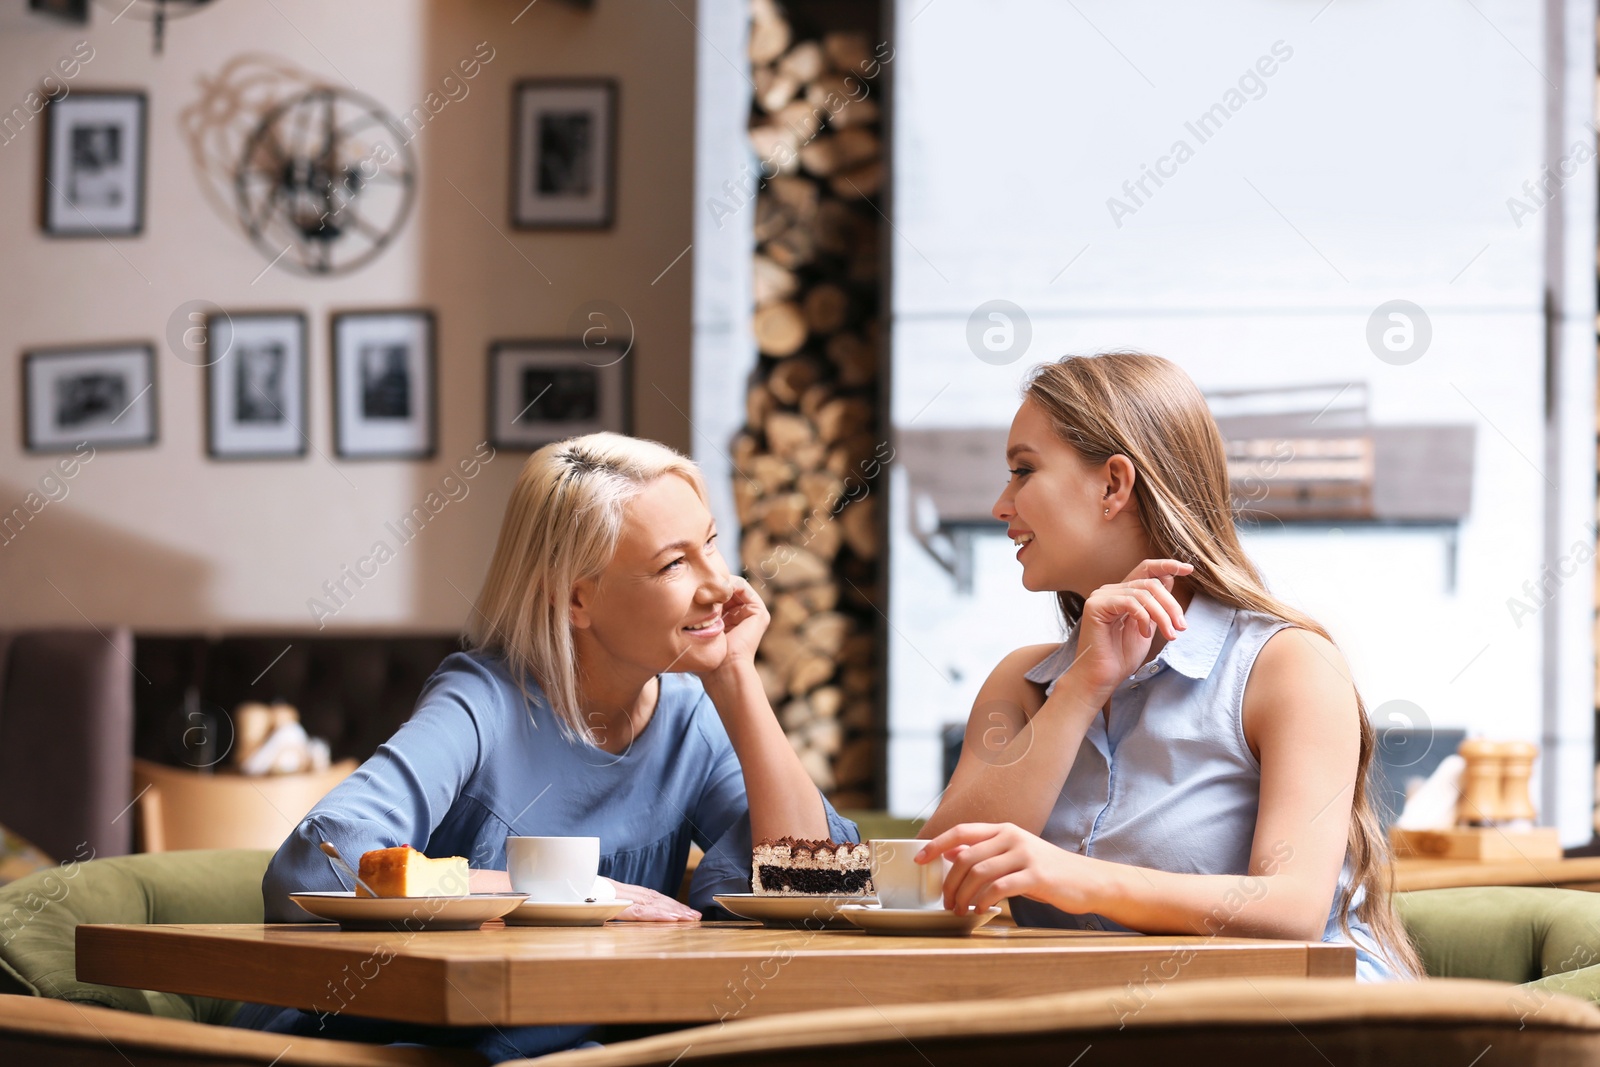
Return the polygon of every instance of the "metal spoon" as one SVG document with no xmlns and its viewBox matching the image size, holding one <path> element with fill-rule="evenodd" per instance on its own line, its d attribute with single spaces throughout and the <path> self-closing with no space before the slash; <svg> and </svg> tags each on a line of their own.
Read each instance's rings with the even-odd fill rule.
<svg viewBox="0 0 1600 1067">
<path fill-rule="evenodd" d="M 337 868 L 343 871 L 358 886 L 375 899 L 378 896 L 358 875 L 343 858 L 337 847 L 330 842 L 324 840 L 319 847 L 330 858 Z"/>
</svg>

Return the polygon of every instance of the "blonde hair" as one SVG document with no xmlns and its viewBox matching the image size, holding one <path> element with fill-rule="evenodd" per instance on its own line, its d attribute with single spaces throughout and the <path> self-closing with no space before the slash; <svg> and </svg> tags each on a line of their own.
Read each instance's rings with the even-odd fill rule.
<svg viewBox="0 0 1600 1067">
<path fill-rule="evenodd" d="M 660 443 L 612 433 L 598 433 L 551 443 L 534 452 L 523 465 L 505 511 L 497 544 L 466 632 L 472 648 L 502 656 L 526 698 L 531 698 L 528 681 L 536 681 L 565 735 L 595 745 L 595 734 L 584 720 L 579 697 L 580 673 L 569 614 L 570 594 L 577 581 L 598 577 L 613 557 L 622 532 L 626 505 L 656 479 L 671 473 L 687 480 L 704 503 L 708 499 L 702 475 L 692 461 Z"/>
<path fill-rule="evenodd" d="M 1087 357 L 1069 357 L 1034 368 L 1023 393 L 1045 413 L 1057 435 L 1090 464 L 1099 464 L 1116 454 L 1127 456 L 1137 473 L 1132 490 L 1154 557 L 1178 559 L 1194 565 L 1188 580 L 1210 597 L 1238 609 L 1263 613 L 1332 640 L 1320 623 L 1274 597 L 1241 546 L 1234 523 L 1223 440 L 1202 394 L 1183 370 L 1164 358 L 1139 353 L 1119 352 Z M 1366 888 L 1358 913 L 1396 967 L 1420 976 L 1421 963 L 1391 904 L 1393 865 L 1367 786 L 1376 737 L 1359 692 L 1355 692 L 1361 741 L 1346 854 L 1355 875 L 1339 896 L 1339 926 L 1348 937 L 1348 906 L 1358 886 Z M 1060 591 L 1057 601 L 1069 627 L 1081 620 L 1084 597 Z"/>
</svg>

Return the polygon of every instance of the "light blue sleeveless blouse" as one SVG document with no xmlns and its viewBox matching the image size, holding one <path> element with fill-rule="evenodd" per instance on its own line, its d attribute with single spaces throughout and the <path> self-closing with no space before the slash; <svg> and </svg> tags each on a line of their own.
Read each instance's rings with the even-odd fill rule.
<svg viewBox="0 0 1600 1067">
<path fill-rule="evenodd" d="M 1245 684 L 1258 654 L 1269 638 L 1291 624 L 1271 616 L 1235 609 L 1197 591 L 1185 615 L 1187 629 L 1113 691 L 1109 716 L 1095 715 L 1041 836 L 1057 846 L 1100 859 L 1177 873 L 1247 875 L 1260 795 L 1260 766 L 1246 742 L 1241 723 Z M 1322 940 L 1352 943 L 1357 950 L 1359 980 L 1385 980 L 1397 977 L 1367 927 L 1354 915 L 1365 894 L 1359 888 L 1350 904 L 1348 939 L 1339 928 L 1336 892 Z M 1098 914 L 1073 915 L 1034 900 L 1012 898 L 1013 914 L 1020 925 L 1116 930 L 1124 928 Z M 1076 656 L 1077 632 L 1025 676 L 1051 690 Z M 1351 875 L 1348 863 L 1340 881 L 1340 893 Z"/>
</svg>

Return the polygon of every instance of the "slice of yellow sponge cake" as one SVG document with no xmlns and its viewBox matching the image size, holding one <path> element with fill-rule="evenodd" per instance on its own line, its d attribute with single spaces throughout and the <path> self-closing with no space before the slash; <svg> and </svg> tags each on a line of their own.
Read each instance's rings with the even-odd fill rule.
<svg viewBox="0 0 1600 1067">
<path fill-rule="evenodd" d="M 356 891 L 357 896 L 366 897 L 374 894 L 379 897 L 461 896 L 469 894 L 468 861 L 464 857 L 429 858 L 407 845 L 369 851 L 361 855 L 358 872 L 361 881 L 373 891 L 370 895 L 358 884 Z"/>
</svg>

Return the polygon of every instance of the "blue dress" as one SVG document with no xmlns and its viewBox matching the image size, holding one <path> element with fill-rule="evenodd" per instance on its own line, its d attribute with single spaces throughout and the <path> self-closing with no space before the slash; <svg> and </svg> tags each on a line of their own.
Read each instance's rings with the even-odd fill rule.
<svg viewBox="0 0 1600 1067">
<path fill-rule="evenodd" d="M 717 712 L 696 676 L 662 674 L 656 713 L 628 750 L 617 755 L 568 740 L 536 687 L 527 702 L 501 659 L 476 652 L 449 656 L 427 682 L 413 717 L 367 761 L 316 805 L 277 851 L 262 881 L 265 913 L 268 922 L 304 922 L 312 918 L 287 899 L 290 892 L 347 889 L 318 845 L 327 839 L 351 860 L 369 850 L 408 844 L 431 857 L 465 856 L 473 868 L 504 869 L 507 835 L 597 836 L 601 842 L 600 875 L 674 896 L 680 885 L 692 842 L 706 852 L 691 882 L 690 904 L 708 918 L 725 917 L 712 895 L 750 892 L 752 843 L 743 772 Z M 592 1034 L 592 1027 L 426 1028 L 354 1018 L 333 997 L 321 1013 L 248 1005 L 234 1025 L 314 1036 L 346 1036 L 356 1040 L 477 1046 L 495 1061 L 571 1047 Z M 838 815 L 824 799 L 830 834 L 837 841 L 859 841 L 856 825 Z"/>
</svg>

